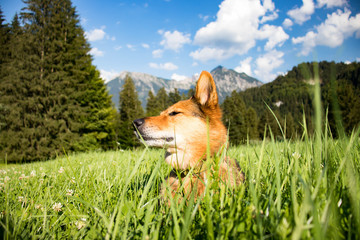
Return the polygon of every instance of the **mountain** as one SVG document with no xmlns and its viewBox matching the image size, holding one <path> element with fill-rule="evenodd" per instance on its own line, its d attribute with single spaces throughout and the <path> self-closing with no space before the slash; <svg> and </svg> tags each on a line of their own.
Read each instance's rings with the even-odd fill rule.
<svg viewBox="0 0 360 240">
<path fill-rule="evenodd" d="M 166 79 L 150 75 L 151 74 L 124 71 L 117 77 L 107 83 L 107 85 L 109 92 L 112 96 L 112 100 L 118 110 L 119 98 L 119 93 L 124 83 L 126 76 L 130 76 L 134 82 L 138 95 L 143 107 L 145 108 L 149 90 L 156 94 L 160 88 L 164 87 L 167 92 L 173 91 L 176 87 L 180 93 L 187 93 L 190 88 L 194 88 L 197 80 L 198 75 L 179 81 Z M 211 72 L 215 80 L 219 96 L 220 104 L 225 98 L 225 97 L 230 95 L 232 91 L 243 91 L 249 88 L 263 85 L 260 81 L 247 75 L 244 73 L 239 73 L 233 70 L 219 66 L 214 69 Z"/>
<path fill-rule="evenodd" d="M 255 78 L 251 77 L 244 73 L 239 73 L 231 69 L 226 68 L 221 66 L 219 66 L 211 71 L 211 73 L 216 83 L 220 103 L 222 103 L 226 97 L 230 95 L 234 90 L 238 92 L 243 91 L 249 88 L 257 87 L 263 85 L 263 83 Z"/>
</svg>

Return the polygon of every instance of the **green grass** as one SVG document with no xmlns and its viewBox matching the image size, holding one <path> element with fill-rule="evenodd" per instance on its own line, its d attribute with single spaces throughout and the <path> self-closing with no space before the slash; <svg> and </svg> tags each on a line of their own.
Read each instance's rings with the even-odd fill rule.
<svg viewBox="0 0 360 240">
<path fill-rule="evenodd" d="M 2 166 L 0 173 L 1 190 L 0 194 L 1 230 L 5 239 L 40 238 L 66 238 L 145 239 L 174 238 L 178 239 L 195 238 L 219 239 L 284 238 L 301 239 L 305 238 L 324 239 L 354 239 L 360 237 L 359 210 L 360 191 L 359 187 L 360 153 L 359 135 L 355 134 L 348 139 L 338 140 L 322 137 L 319 144 L 316 139 L 307 138 L 303 141 L 289 142 L 276 142 L 267 140 L 258 144 L 235 147 L 228 149 L 228 155 L 237 159 L 246 174 L 246 182 L 237 189 L 225 188 L 220 189 L 208 188 L 202 200 L 183 202 L 169 206 L 165 204 L 159 204 L 159 186 L 170 170 L 164 161 L 164 150 L 142 149 L 131 151 L 95 152 L 72 155 L 51 161 L 20 165 Z M 57 202 L 61 204 L 59 211 L 55 210 Z M 315 157 L 320 157 L 319 164 L 315 164 Z"/>
<path fill-rule="evenodd" d="M 164 160 L 164 151 L 145 148 L 131 151 L 95 152 L 67 156 L 52 161 L 20 165 L 2 165 L 0 173 L 0 230 L 5 239 L 65 239 L 233 239 L 360 239 L 360 146 L 359 129 L 350 136 L 335 140 L 329 134 L 327 122 L 322 121 L 319 80 L 317 77 L 314 94 L 315 108 L 315 134 L 309 137 L 305 123 L 301 141 L 288 141 L 276 142 L 269 130 L 267 134 L 269 138 L 259 143 L 229 148 L 227 154 L 231 157 L 236 158 L 247 176 L 244 184 L 235 189 L 228 187 L 216 187 L 219 179 L 209 179 L 204 196 L 200 199 L 194 200 L 193 196 L 187 201 L 172 201 L 171 205 L 161 204 L 159 190 L 161 183 L 170 171 Z"/>
</svg>

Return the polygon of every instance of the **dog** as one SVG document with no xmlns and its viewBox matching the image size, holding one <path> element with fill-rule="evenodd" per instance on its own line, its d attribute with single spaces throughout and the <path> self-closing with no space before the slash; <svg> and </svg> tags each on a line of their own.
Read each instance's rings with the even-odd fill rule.
<svg viewBox="0 0 360 240">
<path fill-rule="evenodd" d="M 143 139 L 148 146 L 166 148 L 165 161 L 173 167 L 170 174 L 166 179 L 166 184 L 170 187 L 172 198 L 180 192 L 188 198 L 194 190 L 195 198 L 203 195 L 205 190 L 208 178 L 216 174 L 219 178 L 219 182 L 234 186 L 240 185 L 244 181 L 245 177 L 238 164 L 235 160 L 228 157 L 223 157 L 216 167 L 206 161 L 210 159 L 214 159 L 214 155 L 221 155 L 227 146 L 227 131 L 222 122 L 222 113 L 219 105 L 217 92 L 215 83 L 210 73 L 204 70 L 200 75 L 196 85 L 195 95 L 187 100 L 180 101 L 161 112 L 159 116 L 149 117 L 134 120 L 133 125 L 135 129 L 135 134 L 139 139 Z M 161 195 L 165 195 L 166 187 L 161 187 Z"/>
</svg>

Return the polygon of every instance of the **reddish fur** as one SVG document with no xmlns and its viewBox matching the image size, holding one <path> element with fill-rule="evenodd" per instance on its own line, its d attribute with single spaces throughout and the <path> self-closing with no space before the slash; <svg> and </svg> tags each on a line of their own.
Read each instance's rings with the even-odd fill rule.
<svg viewBox="0 0 360 240">
<path fill-rule="evenodd" d="M 218 100 L 215 83 L 210 73 L 203 71 L 198 80 L 194 97 L 188 100 L 181 101 L 169 107 L 158 116 L 145 118 L 143 124 L 137 128 L 141 135 L 148 138 L 156 138 L 160 141 L 158 136 L 170 136 L 175 138 L 175 143 L 169 143 L 167 149 L 170 155 L 166 157 L 166 161 L 173 166 L 174 169 L 184 171 L 194 168 L 194 174 L 186 178 L 182 176 L 182 181 L 184 185 L 184 193 L 187 195 L 194 190 L 196 185 L 196 196 L 200 196 L 203 192 L 205 188 L 204 183 L 209 176 L 210 172 L 205 162 L 207 158 L 206 154 L 208 137 L 207 126 L 209 127 L 210 153 L 211 157 L 220 152 L 222 147 L 225 147 L 227 139 L 227 131 L 221 120 L 222 115 Z M 219 164 L 219 175 L 221 180 L 229 183 L 233 186 L 239 184 L 245 179 L 234 159 L 227 158 Z M 171 186 L 173 197 L 179 189 L 180 183 L 177 175 L 172 172 L 167 179 L 167 183 Z M 179 112 L 175 117 L 170 114 L 174 112 Z M 159 146 L 158 142 L 154 143 L 149 141 L 152 144 Z M 164 188 L 161 193 L 164 194 Z"/>
</svg>

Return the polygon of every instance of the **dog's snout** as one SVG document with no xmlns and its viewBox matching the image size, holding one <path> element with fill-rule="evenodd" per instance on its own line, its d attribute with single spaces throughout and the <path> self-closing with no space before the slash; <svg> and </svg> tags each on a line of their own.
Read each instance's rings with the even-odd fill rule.
<svg viewBox="0 0 360 240">
<path fill-rule="evenodd" d="M 137 128 L 138 128 L 145 122 L 144 119 L 145 118 L 140 118 L 142 119 L 137 119 L 133 121 L 134 126 Z"/>
</svg>

